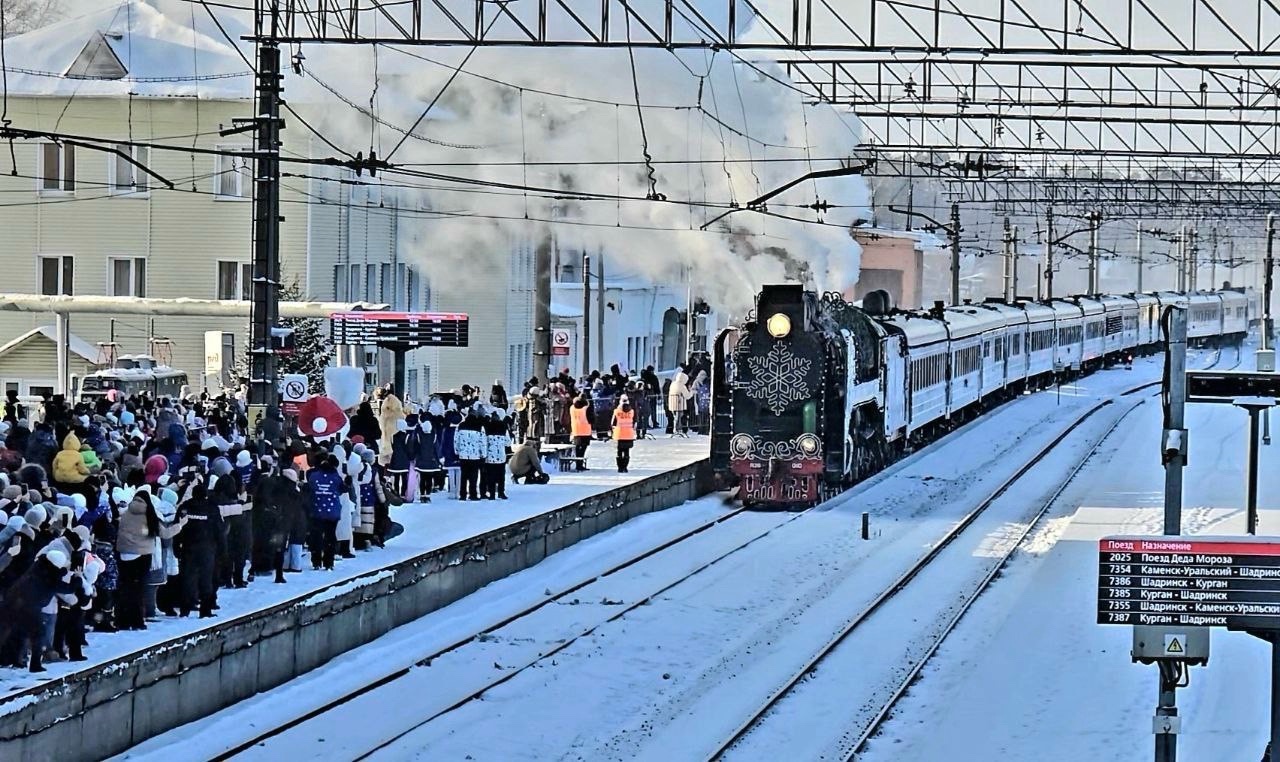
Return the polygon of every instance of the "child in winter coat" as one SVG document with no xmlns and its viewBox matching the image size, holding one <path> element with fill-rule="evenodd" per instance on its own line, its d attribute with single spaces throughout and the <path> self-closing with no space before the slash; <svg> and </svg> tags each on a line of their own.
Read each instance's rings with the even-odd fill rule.
<svg viewBox="0 0 1280 762">
<path fill-rule="evenodd" d="M 389 457 L 387 461 L 386 471 L 392 478 L 394 491 L 401 495 L 406 495 L 408 471 L 412 466 L 416 454 L 411 448 L 408 436 L 408 425 L 406 419 L 398 419 L 395 423 L 397 430 L 392 437 Z"/>
<path fill-rule="evenodd" d="M 307 476 L 311 491 L 310 517 L 311 523 L 311 535 L 310 544 L 313 569 L 333 570 L 336 545 L 336 527 L 342 515 L 341 496 L 346 488 L 338 469 L 338 458 L 334 455 L 329 455 L 320 467 L 311 470 Z"/>
<path fill-rule="evenodd" d="M 483 414 L 474 408 L 469 408 L 465 417 L 459 425 L 455 438 L 455 449 L 460 461 L 461 473 L 460 499 L 464 501 L 469 500 L 479 500 L 478 480 L 480 472 L 485 460 L 487 442 L 483 426 Z"/>
<path fill-rule="evenodd" d="M 430 493 L 434 490 L 437 478 L 442 472 L 436 448 L 436 437 L 434 428 L 429 420 L 420 419 L 414 415 L 410 415 L 406 421 L 409 427 L 407 438 L 408 447 L 414 452 L 413 466 L 418 476 L 418 496 L 405 496 L 416 502 L 430 503 Z"/>
<path fill-rule="evenodd" d="M 31 566 L 0 599 L 0 643 L 7 641 L 13 635 L 26 642 L 30 652 L 29 670 L 33 673 L 45 672 L 42 665 L 43 651 L 42 634 L 43 628 L 42 611 L 59 595 L 73 594 L 73 589 L 70 583 L 70 560 L 61 550 L 54 550 L 35 560 Z M 7 666 L 18 666 L 16 662 L 12 661 Z"/>
<path fill-rule="evenodd" d="M 504 473 L 510 441 L 505 411 L 496 408 L 485 425 L 485 462 L 483 466 L 484 476 L 481 492 L 484 498 L 490 500 L 497 498 L 506 500 Z"/>
</svg>

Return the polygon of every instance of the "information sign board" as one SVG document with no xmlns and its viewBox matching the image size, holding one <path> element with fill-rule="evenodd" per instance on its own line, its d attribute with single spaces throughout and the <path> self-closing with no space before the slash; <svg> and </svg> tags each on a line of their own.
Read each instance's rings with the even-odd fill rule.
<svg viewBox="0 0 1280 762">
<path fill-rule="evenodd" d="M 1098 624 L 1134 625 L 1217 626 L 1233 629 L 1280 629 L 1280 538 L 1194 537 L 1169 536 L 1165 537 L 1112 537 L 1101 539 L 1099 549 Z"/>
<path fill-rule="evenodd" d="M 453 347 L 467 347 L 469 340 L 469 315 L 461 313 L 408 312 L 352 311 L 331 314 L 331 338 L 335 345 L 396 345 L 409 349 L 426 346 Z"/>
<path fill-rule="evenodd" d="M 554 356 L 568 356 L 570 353 L 570 347 L 571 339 L 570 332 L 566 330 L 559 329 L 552 331 L 552 339 L 551 354 Z"/>
</svg>

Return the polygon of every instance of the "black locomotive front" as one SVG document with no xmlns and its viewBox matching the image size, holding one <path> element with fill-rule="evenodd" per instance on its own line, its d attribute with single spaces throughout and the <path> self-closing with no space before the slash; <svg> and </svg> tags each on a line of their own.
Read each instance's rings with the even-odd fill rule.
<svg viewBox="0 0 1280 762">
<path fill-rule="evenodd" d="M 839 440 L 834 453 L 825 436 L 830 428 L 828 382 L 843 377 L 843 354 L 833 358 L 833 352 L 841 349 L 836 340 L 819 325 L 819 307 L 816 295 L 800 286 L 766 286 L 759 295 L 754 319 L 721 335 L 716 344 L 716 424 L 713 431 L 713 466 L 723 487 L 738 485 L 745 503 L 789 508 L 812 504 L 825 497 L 830 480 L 830 456 L 841 460 Z M 837 374 L 831 375 L 834 358 Z"/>
</svg>

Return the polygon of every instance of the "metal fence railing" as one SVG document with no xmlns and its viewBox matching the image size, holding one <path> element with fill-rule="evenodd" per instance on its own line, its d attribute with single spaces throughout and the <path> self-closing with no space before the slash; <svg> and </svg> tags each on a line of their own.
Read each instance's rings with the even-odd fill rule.
<svg viewBox="0 0 1280 762">
<path fill-rule="evenodd" d="M 638 435 L 650 437 L 669 434 L 686 433 L 707 434 L 710 426 L 710 402 L 707 394 L 695 394 L 687 403 L 685 411 L 673 411 L 668 408 L 666 395 L 628 396 L 637 413 L 636 424 Z M 532 410 L 528 407 L 512 416 L 513 435 L 520 439 L 533 435 L 551 442 L 567 442 L 570 438 L 569 401 L 552 399 L 538 402 L 540 409 Z M 610 436 L 609 426 L 618 400 L 610 396 L 592 400 L 593 431 L 599 438 Z"/>
</svg>

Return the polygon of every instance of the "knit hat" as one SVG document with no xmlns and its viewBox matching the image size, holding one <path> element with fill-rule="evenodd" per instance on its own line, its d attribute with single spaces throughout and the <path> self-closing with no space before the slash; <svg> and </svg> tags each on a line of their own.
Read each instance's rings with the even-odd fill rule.
<svg viewBox="0 0 1280 762">
<path fill-rule="evenodd" d="M 245 467 L 250 465 L 252 458 L 252 456 L 248 450 L 241 450 L 237 455 L 235 464 L 239 467 Z"/>
<path fill-rule="evenodd" d="M 291 468 L 287 468 L 282 470 L 282 475 L 287 478 L 293 482 L 298 482 L 299 477 L 297 471 Z"/>
<path fill-rule="evenodd" d="M 78 515 L 84 512 L 87 508 L 87 501 L 83 494 L 76 493 L 71 496 L 74 509 Z"/>
<path fill-rule="evenodd" d="M 231 473 L 232 469 L 231 463 L 225 457 L 219 457 L 212 461 L 211 472 L 217 476 L 225 476 Z"/>
<path fill-rule="evenodd" d="M 12 529 L 16 532 L 21 530 L 26 524 L 24 518 L 19 515 L 15 515 L 8 518 L 6 522 L 6 526 Z"/>
<path fill-rule="evenodd" d="M 396 428 L 398 432 L 406 432 L 408 429 L 408 424 L 404 419 L 400 419 L 396 421 Z"/>
<path fill-rule="evenodd" d="M 371 450 L 367 449 L 360 453 L 360 457 L 363 459 L 364 463 L 369 464 L 373 463 L 375 459 L 375 453 Z"/>
<path fill-rule="evenodd" d="M 44 525 L 48 518 L 48 513 L 42 505 L 33 505 L 24 515 L 25 522 L 32 528 L 38 528 Z"/>
<path fill-rule="evenodd" d="M 32 489 L 27 491 L 26 495 L 27 501 L 34 505 L 44 501 L 43 495 L 37 490 Z"/>
<path fill-rule="evenodd" d="M 92 535 L 90 529 L 82 525 L 74 527 L 71 531 L 80 539 L 80 548 L 85 548 L 92 544 Z"/>
<path fill-rule="evenodd" d="M 96 582 L 98 577 L 105 569 L 105 562 L 93 554 L 87 553 L 85 557 L 82 575 L 85 581 L 91 586 Z"/>
<path fill-rule="evenodd" d="M 17 501 L 22 497 L 23 491 L 21 487 L 17 485 L 11 485 L 4 488 L 0 495 L 4 499 L 11 501 Z"/>
<path fill-rule="evenodd" d="M 70 562 L 68 558 L 62 551 L 56 550 L 51 550 L 44 556 L 50 564 L 57 568 L 65 570 L 69 568 Z"/>
<path fill-rule="evenodd" d="M 205 451 L 213 451 L 218 450 L 218 443 L 211 437 L 204 440 L 200 448 Z"/>
<path fill-rule="evenodd" d="M 160 490 L 159 497 L 162 502 L 172 506 L 176 506 L 179 498 L 178 493 L 172 489 L 167 487 Z"/>
</svg>

